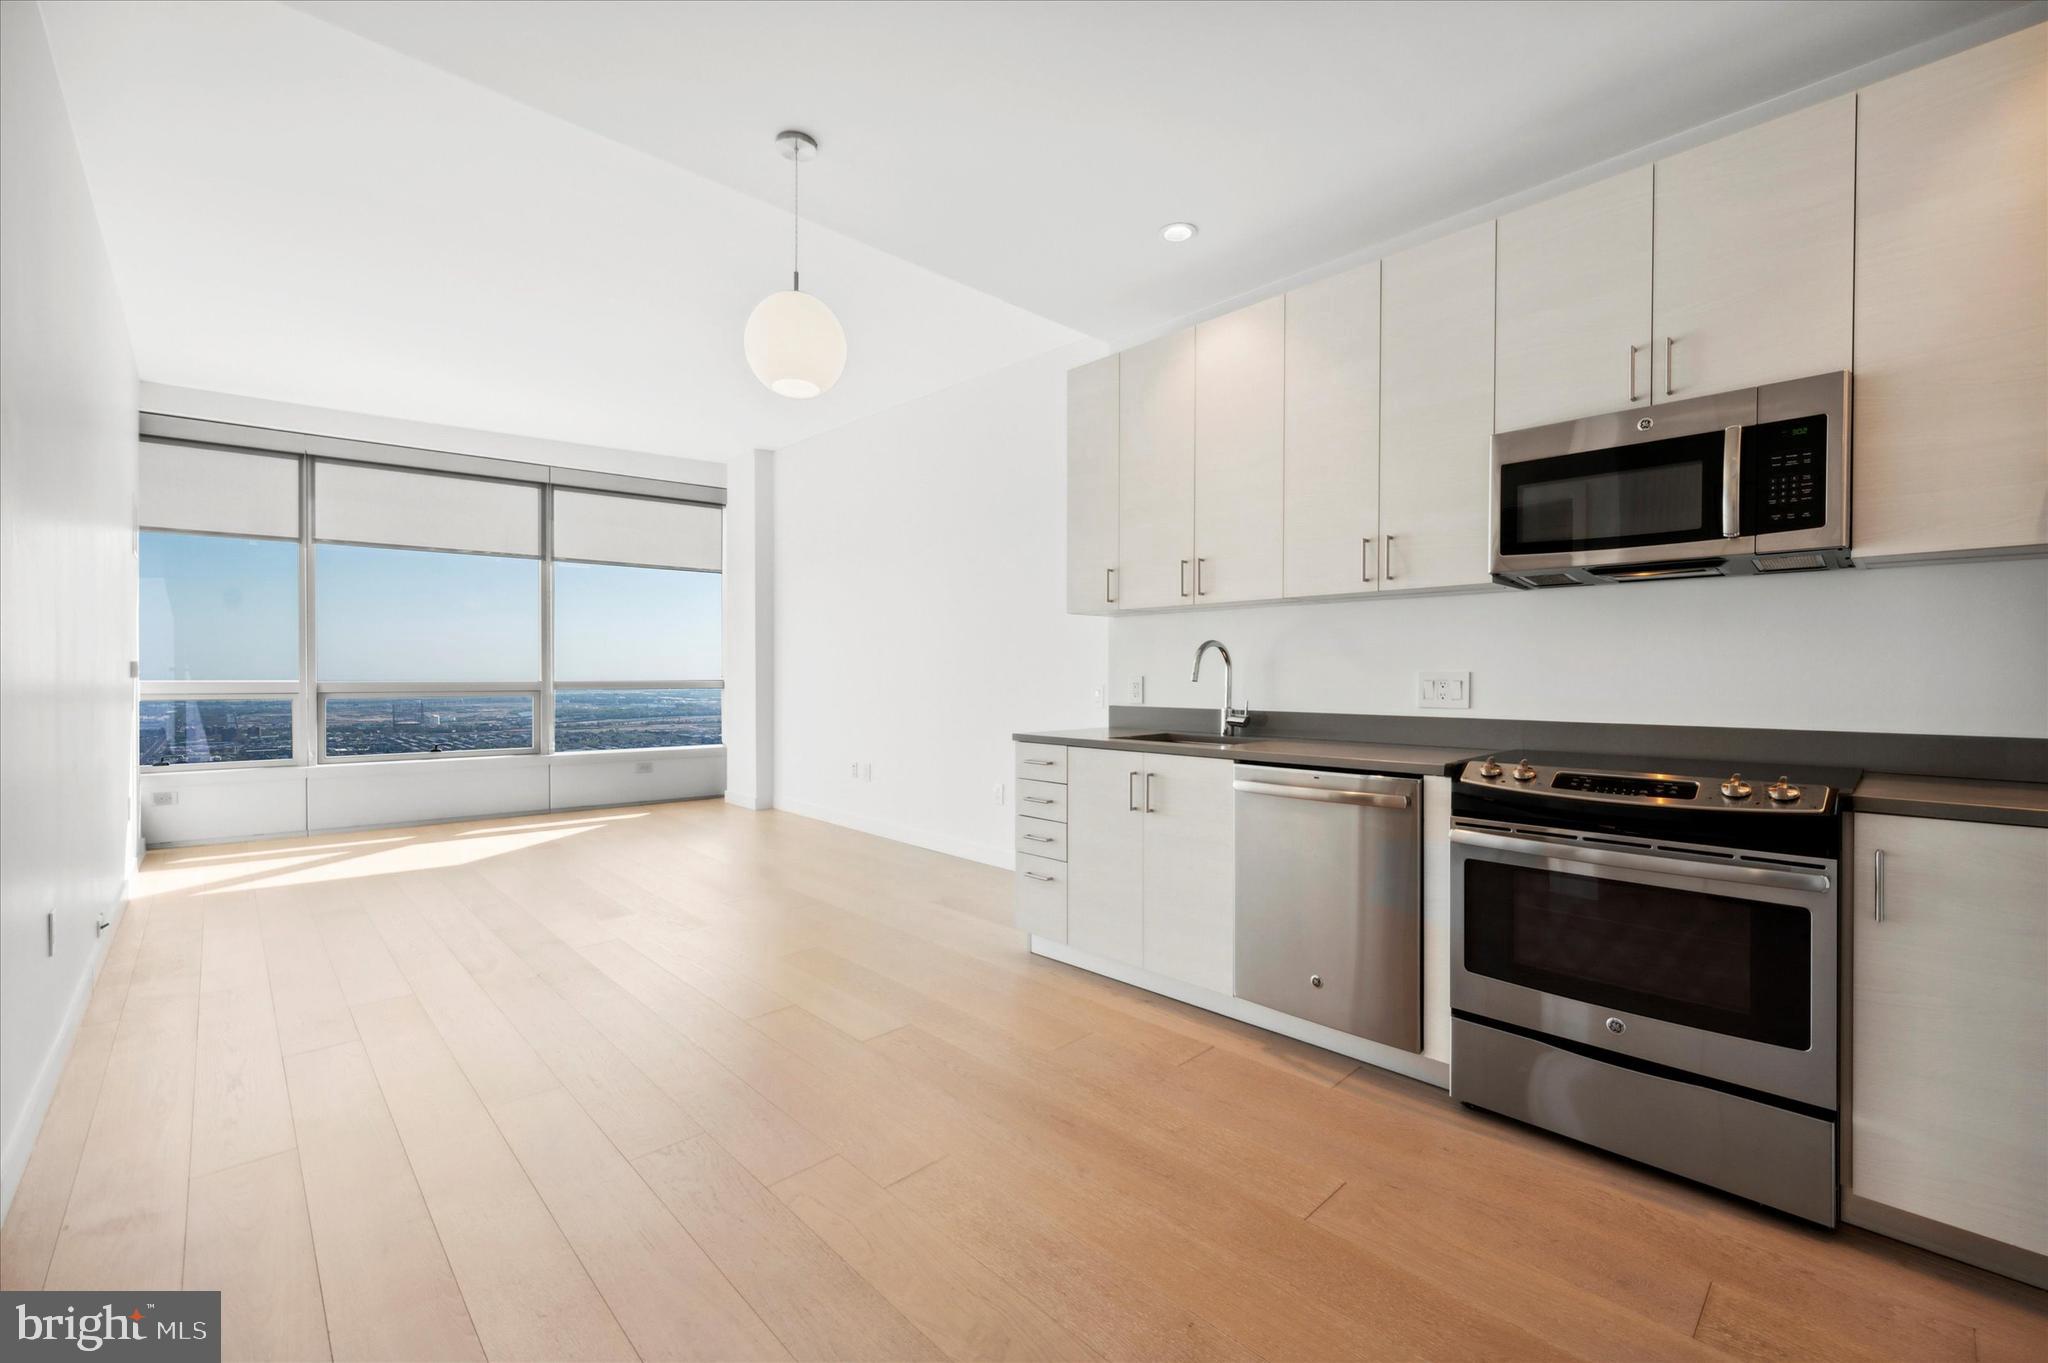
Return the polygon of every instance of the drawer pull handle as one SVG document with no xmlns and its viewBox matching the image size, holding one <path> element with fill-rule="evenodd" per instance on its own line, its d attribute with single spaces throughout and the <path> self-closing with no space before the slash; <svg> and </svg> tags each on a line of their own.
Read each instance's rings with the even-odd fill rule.
<svg viewBox="0 0 2048 1363">
<path fill-rule="evenodd" d="M 1023 802 L 1044 805 L 1050 805 L 1057 802 L 1053 799 L 1048 797 L 1026 796 Z"/>
<path fill-rule="evenodd" d="M 1051 759 L 1025 759 L 1025 765 L 1044 766 L 1052 766 L 1056 765 L 1055 761 Z"/>
<path fill-rule="evenodd" d="M 1052 837 L 1043 835 L 1029 834 L 1028 833 L 1023 835 L 1024 840 L 1040 843 L 1051 843 L 1057 840 Z"/>
<path fill-rule="evenodd" d="M 1053 876 L 1033 871 L 1027 871 L 1025 874 L 1027 878 L 1032 880 L 1049 883 L 1055 880 Z"/>
</svg>

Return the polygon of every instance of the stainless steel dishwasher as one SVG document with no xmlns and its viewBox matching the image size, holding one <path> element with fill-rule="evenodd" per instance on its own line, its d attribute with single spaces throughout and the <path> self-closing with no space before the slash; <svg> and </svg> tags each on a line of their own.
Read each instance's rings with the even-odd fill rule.
<svg viewBox="0 0 2048 1363">
<path fill-rule="evenodd" d="M 1236 897 L 1236 992 L 1239 997 L 1339 1031 L 1410 1051 L 1421 1049 L 1420 779 L 1239 763 L 1235 765 Z"/>
</svg>

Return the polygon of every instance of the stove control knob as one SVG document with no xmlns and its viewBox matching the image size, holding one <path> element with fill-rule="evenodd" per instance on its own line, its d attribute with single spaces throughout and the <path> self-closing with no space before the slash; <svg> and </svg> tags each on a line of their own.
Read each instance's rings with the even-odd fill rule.
<svg viewBox="0 0 2048 1363">
<path fill-rule="evenodd" d="M 1481 776 L 1488 780 L 1497 780 L 1502 774 L 1502 768 L 1498 761 L 1490 757 L 1482 762 L 1478 769 Z"/>
<path fill-rule="evenodd" d="M 1517 782 L 1528 782 L 1534 780 L 1537 775 L 1537 769 L 1525 759 L 1515 766 L 1510 774 Z"/>
<path fill-rule="evenodd" d="M 1742 775 L 1738 772 L 1722 783 L 1720 789 L 1724 797 L 1733 800 L 1745 800 L 1753 794 L 1753 787 L 1743 779 Z"/>
<path fill-rule="evenodd" d="M 1792 784 L 1787 776 L 1782 776 L 1766 788 L 1766 793 L 1772 801 L 1782 804 L 1796 802 L 1801 798 L 1802 792 L 1798 786 Z"/>
</svg>

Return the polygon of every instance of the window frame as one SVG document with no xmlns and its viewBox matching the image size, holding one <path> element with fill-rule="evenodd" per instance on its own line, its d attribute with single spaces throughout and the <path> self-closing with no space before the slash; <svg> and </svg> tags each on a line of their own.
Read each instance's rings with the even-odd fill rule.
<svg viewBox="0 0 2048 1363">
<path fill-rule="evenodd" d="M 577 750 L 559 755 L 555 747 L 555 696 L 558 691 L 725 689 L 724 678 L 557 682 L 554 675 L 554 518 L 557 487 L 656 501 L 669 500 L 716 507 L 721 517 L 720 544 L 724 544 L 723 505 L 693 499 L 435 467 L 431 465 L 356 459 L 336 455 L 252 449 L 237 452 L 296 460 L 299 480 L 299 678 L 294 681 L 138 681 L 135 727 L 139 733 L 139 703 L 145 701 L 291 699 L 293 755 L 285 759 L 164 766 L 142 765 L 136 747 L 139 773 L 248 770 L 259 768 L 340 766 L 397 761 L 419 762 L 482 757 L 565 757 L 579 761 L 634 754 L 714 751 L 725 748 L 722 722 L 719 743 L 668 747 Z M 540 547 L 539 678 L 501 682 L 330 682 L 319 679 L 315 609 L 317 544 L 350 542 L 315 538 L 314 472 L 320 463 L 356 464 L 496 482 L 539 486 Z M 437 695 L 529 697 L 533 706 L 533 742 L 520 748 L 460 749 L 445 753 L 326 754 L 327 702 L 332 697 L 415 699 Z M 141 524 L 138 517 L 136 551 L 143 531 L 183 534 L 224 534 Z M 372 546 L 440 553 L 469 552 L 424 545 L 380 544 Z M 144 443 L 195 443 L 146 434 Z M 663 569 L 667 571 L 717 572 L 723 590 L 724 564 L 717 569 Z M 242 535 L 229 537 L 287 542 L 282 536 Z M 525 555 L 487 554 L 492 557 L 529 557 Z"/>
</svg>

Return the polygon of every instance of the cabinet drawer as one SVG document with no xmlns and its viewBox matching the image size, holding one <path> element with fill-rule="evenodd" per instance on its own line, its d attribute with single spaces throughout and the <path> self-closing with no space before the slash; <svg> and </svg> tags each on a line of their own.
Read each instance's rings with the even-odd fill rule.
<svg viewBox="0 0 2048 1363">
<path fill-rule="evenodd" d="M 1015 848 L 1020 853 L 1064 862 L 1068 859 L 1067 844 L 1067 828 L 1065 824 L 1021 815 L 1017 821 Z"/>
<path fill-rule="evenodd" d="M 1062 942 L 1067 940 L 1067 868 L 1065 863 L 1027 854 L 1017 856 L 1015 884 L 1015 922 L 1018 927 L 1031 934 Z"/>
<path fill-rule="evenodd" d="M 1019 742 L 1016 746 L 1016 761 L 1015 776 L 1020 780 L 1066 783 L 1068 779 L 1067 748 L 1060 746 Z"/>
<path fill-rule="evenodd" d="M 1067 820 L 1067 789 L 1065 785 L 1036 780 L 1025 779 L 1018 782 L 1018 814 L 1029 818 L 1055 821 L 1063 823 Z"/>
</svg>

